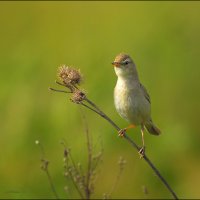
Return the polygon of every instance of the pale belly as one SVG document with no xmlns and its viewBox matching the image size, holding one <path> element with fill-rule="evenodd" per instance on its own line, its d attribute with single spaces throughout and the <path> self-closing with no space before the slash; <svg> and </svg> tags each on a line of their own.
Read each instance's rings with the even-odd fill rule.
<svg viewBox="0 0 200 200">
<path fill-rule="evenodd" d="M 132 89 L 127 90 L 127 88 L 125 87 L 117 87 L 117 85 L 116 85 L 114 93 L 114 101 L 116 109 L 120 116 L 128 121 L 132 124 L 137 125 L 144 123 L 150 119 L 151 112 L 150 109 L 150 103 L 145 98 L 143 94 L 140 90 Z"/>
</svg>

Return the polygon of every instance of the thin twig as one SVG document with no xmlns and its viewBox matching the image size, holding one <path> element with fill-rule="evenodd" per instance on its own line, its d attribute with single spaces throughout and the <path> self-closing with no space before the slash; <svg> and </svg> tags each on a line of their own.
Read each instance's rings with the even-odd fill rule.
<svg viewBox="0 0 200 200">
<path fill-rule="evenodd" d="M 58 82 L 60 81 L 55 80 L 55 83 L 62 86 L 66 87 L 66 85 L 62 83 Z"/>
<path fill-rule="evenodd" d="M 101 161 L 102 153 L 100 151 L 100 155 L 97 156 L 96 161 L 92 168 L 92 171 L 95 171 L 100 161 Z"/>
<path fill-rule="evenodd" d="M 83 200 L 84 199 L 85 199 L 83 195 L 78 186 L 74 180 L 73 176 L 71 172 L 69 172 L 70 177 L 72 181 L 72 182 L 74 185 L 77 191 Z"/>
<path fill-rule="evenodd" d="M 75 187 L 81 198 L 81 199 L 85 199 L 79 187 L 75 181 L 72 173 L 69 169 L 68 171 L 69 167 L 69 162 L 68 158 L 70 157 L 72 163 L 74 168 L 76 171 L 77 174 L 78 172 L 78 171 L 74 162 L 73 161 L 72 157 L 70 153 L 70 151 L 68 151 L 66 145 L 64 141 L 63 140 L 61 144 L 64 146 L 64 151 L 68 152 L 67 153 L 67 154 L 66 156 L 64 152 L 64 162 L 66 166 L 67 172 L 68 172 L 70 176 L 70 180 L 71 179 L 73 184 Z"/>
<path fill-rule="evenodd" d="M 50 162 L 46 160 L 45 156 L 45 152 L 42 144 L 37 140 L 36 143 L 39 147 L 41 151 L 42 156 L 41 160 L 42 164 L 41 168 L 46 174 L 48 178 L 49 183 L 52 191 L 56 199 L 59 199 L 59 197 L 56 191 L 55 187 L 53 183 L 53 181 L 50 174 L 48 169 L 49 163 Z"/>
<path fill-rule="evenodd" d="M 84 121 L 86 137 L 87 143 L 87 147 L 88 159 L 88 163 L 86 175 L 86 185 L 85 189 L 86 199 L 90 199 L 91 192 L 90 187 L 90 181 L 92 170 L 91 172 L 92 166 L 92 146 L 89 134 L 88 124 L 87 123 L 86 118 L 82 110 L 81 109 L 82 116 Z"/>
<path fill-rule="evenodd" d="M 94 112 L 95 112 L 100 115 L 102 114 L 98 111 L 97 111 L 86 104 L 85 104 L 82 102 L 80 102 L 80 104 L 86 107 Z"/>
<path fill-rule="evenodd" d="M 53 192 L 57 200 L 58 199 L 59 199 L 58 195 L 55 189 L 51 176 L 49 172 L 48 167 L 45 171 L 47 175 L 51 188 L 51 189 Z"/>
<path fill-rule="evenodd" d="M 178 199 L 177 195 L 176 194 L 172 189 L 167 182 L 163 177 L 158 170 L 154 165 L 145 154 L 143 158 L 145 159 L 145 160 L 151 167 L 155 173 L 160 179 L 167 188 L 171 193 L 174 198 L 174 199 Z"/>
<path fill-rule="evenodd" d="M 152 169 L 158 177 L 160 179 L 170 192 L 174 198 L 174 199 L 178 199 L 177 195 L 176 194 L 163 177 L 158 170 L 154 165 L 149 159 L 146 155 L 145 152 L 143 156 L 144 159 Z M 96 113 L 103 117 L 105 119 L 118 131 L 120 130 L 120 129 L 109 117 L 98 108 L 98 110 L 103 114 L 99 114 L 97 111 Z M 136 148 L 139 152 L 140 148 L 125 132 L 124 136 L 124 140 L 125 139 L 135 148 Z M 89 101 L 92 106 L 96 105 L 93 102 Z M 96 109 L 96 106 L 95 107 Z"/>
<path fill-rule="evenodd" d="M 57 92 L 68 93 L 73 93 L 68 91 L 62 90 L 60 90 L 49 87 L 49 90 Z"/>
<path fill-rule="evenodd" d="M 88 108 L 91 110 L 95 112 L 99 115 L 105 119 L 118 131 L 122 130 L 120 128 L 120 127 L 115 124 L 109 117 L 94 104 L 91 100 L 87 99 L 87 102 L 96 109 L 98 109 L 98 111 L 93 109 L 90 107 Z M 133 145 L 139 152 L 140 148 L 133 140 L 128 137 L 126 133 L 125 132 L 124 137 L 125 139 L 129 140 L 129 143 L 130 141 L 132 145 Z M 88 106 L 84 104 L 85 107 L 89 107 Z M 82 104 L 83 106 L 83 103 Z"/>
<path fill-rule="evenodd" d="M 145 152 L 143 156 L 144 159 L 152 169 L 158 177 L 160 179 L 170 192 L 174 198 L 174 199 L 178 199 L 177 195 L 176 194 L 163 177 L 158 170 L 154 165 L 149 159 L 146 155 Z M 105 119 L 118 131 L 121 129 L 109 118 L 109 117 L 98 108 L 98 110 L 103 114 L 99 114 L 97 111 L 96 113 L 103 117 Z M 135 148 L 136 148 L 139 152 L 140 148 L 125 132 L 124 136 L 124 140 L 125 139 Z M 93 102 L 89 101 L 87 102 L 89 103 L 96 108 L 97 108 L 95 104 Z"/>
<path fill-rule="evenodd" d="M 81 171 L 78 169 L 74 161 L 70 151 L 68 151 L 68 155 L 71 161 L 72 165 L 72 166 L 75 170 L 75 171 L 78 175 L 82 177 Z M 67 149 L 66 145 L 64 141 L 63 140 L 61 144 L 64 146 L 65 149 Z"/>
<path fill-rule="evenodd" d="M 95 112 L 105 119 L 111 124 L 112 124 L 113 127 L 118 131 L 122 130 L 119 128 L 120 127 L 116 125 L 109 117 L 96 106 L 92 101 L 87 98 L 85 100 L 92 106 L 96 109 Z"/>
</svg>

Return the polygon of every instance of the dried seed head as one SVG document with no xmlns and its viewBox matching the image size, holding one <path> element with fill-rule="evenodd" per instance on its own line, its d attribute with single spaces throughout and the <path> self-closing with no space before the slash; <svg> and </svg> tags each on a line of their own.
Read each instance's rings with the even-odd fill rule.
<svg viewBox="0 0 200 200">
<path fill-rule="evenodd" d="M 81 82 L 82 78 L 82 77 L 79 70 L 74 69 L 65 65 L 61 65 L 58 70 L 58 76 L 61 80 L 62 81 L 67 85 L 70 84 L 79 84 Z"/>
<path fill-rule="evenodd" d="M 69 75 L 68 76 L 68 77 L 71 81 L 73 84 L 79 84 L 81 81 L 81 75 L 79 70 L 76 70 L 72 68 L 71 67 Z"/>
<path fill-rule="evenodd" d="M 66 65 L 61 65 L 58 69 L 58 77 L 62 79 L 63 80 L 67 78 L 68 76 L 69 71 L 68 67 L 64 66 Z"/>
<path fill-rule="evenodd" d="M 85 99 L 85 95 L 82 91 L 76 90 L 73 94 L 71 98 L 71 99 L 73 102 L 78 104 Z"/>
</svg>

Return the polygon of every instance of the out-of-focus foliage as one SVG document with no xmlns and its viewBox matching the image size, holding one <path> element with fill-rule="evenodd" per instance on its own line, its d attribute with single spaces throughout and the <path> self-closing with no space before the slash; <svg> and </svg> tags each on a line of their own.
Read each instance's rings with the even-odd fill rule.
<svg viewBox="0 0 200 200">
<path fill-rule="evenodd" d="M 38 140 L 44 145 L 47 157 L 50 161 L 49 170 L 60 197 L 78 197 L 72 185 L 66 183 L 63 174 L 63 149 L 59 141 L 64 138 L 71 148 L 74 158 L 77 162 L 86 163 L 86 143 L 81 115 L 79 106 L 71 103 L 65 94 L 53 93 L 47 90 L 50 85 L 56 87 L 54 83 L 58 65 L 63 64 L 79 67 L 85 79 L 82 86 L 86 91 L 87 95 L 109 115 L 119 126 L 124 127 L 128 125 L 115 111 L 113 103 L 113 89 L 115 85 L 116 79 L 111 63 L 116 55 L 121 52 L 129 53 L 134 59 L 137 65 L 141 81 L 147 88 L 152 100 L 152 117 L 163 133 L 159 138 L 148 134 L 145 135 L 147 153 L 180 198 L 200 198 L 199 186 L 200 182 L 200 128 L 199 124 L 200 102 L 200 36 L 200 2 L 188 2 L 0 2 L 0 56 L 0 145 L 1 149 L 0 164 L 0 198 L 53 198 L 47 178 L 40 168 L 40 153 L 34 141 Z M 99 177 L 93 198 L 101 198 L 104 193 L 110 190 L 118 170 L 117 163 L 119 156 L 123 156 L 127 161 L 121 180 L 113 194 L 112 198 L 170 198 L 171 196 L 151 170 L 139 157 L 136 151 L 122 139 L 117 137 L 115 130 L 105 121 L 88 110 L 83 109 L 87 117 L 89 130 L 92 135 L 94 144 L 103 142 L 104 154 Z M 139 128 L 128 132 L 137 142 L 142 143 Z M 65 193 L 64 188 L 67 184 L 70 189 L 70 195 Z M 143 190 L 144 186 L 148 189 L 148 194 L 144 194 Z"/>
</svg>

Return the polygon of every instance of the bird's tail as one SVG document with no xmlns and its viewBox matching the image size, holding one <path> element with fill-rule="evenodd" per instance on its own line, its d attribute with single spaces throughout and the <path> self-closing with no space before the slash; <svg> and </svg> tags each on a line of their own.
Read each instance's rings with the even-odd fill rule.
<svg viewBox="0 0 200 200">
<path fill-rule="evenodd" d="M 156 127 L 152 121 L 151 119 L 149 122 L 148 120 L 148 122 L 144 124 L 147 130 L 150 134 L 156 135 L 160 135 L 161 133 L 160 129 Z"/>
</svg>

